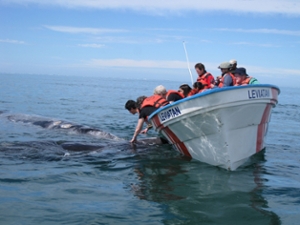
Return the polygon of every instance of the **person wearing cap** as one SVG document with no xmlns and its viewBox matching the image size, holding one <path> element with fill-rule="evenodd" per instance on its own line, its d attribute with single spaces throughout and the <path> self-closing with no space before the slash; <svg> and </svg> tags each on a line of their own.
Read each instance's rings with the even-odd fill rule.
<svg viewBox="0 0 300 225">
<path fill-rule="evenodd" d="M 213 75 L 205 70 L 205 68 L 204 64 L 200 63 L 198 63 L 195 65 L 195 69 L 198 75 L 197 82 L 199 82 L 207 84 L 207 89 L 211 89 L 213 86 L 213 85 L 215 82 Z"/>
<path fill-rule="evenodd" d="M 137 99 L 137 102 L 132 100 L 128 100 L 125 105 L 125 109 L 126 109 L 132 114 L 134 114 L 139 113 L 139 117 L 134 134 L 131 140 L 129 141 L 132 143 L 136 142 L 138 134 L 142 131 L 142 129 L 144 122 L 148 124 L 148 116 L 150 116 L 154 111 L 163 106 L 170 103 L 166 101 L 166 96 L 167 92 L 164 86 L 160 85 L 154 89 L 154 95 L 147 97 L 142 96 Z M 150 128 L 149 126 L 145 129 Z"/>
<path fill-rule="evenodd" d="M 218 81 L 217 86 L 221 88 L 222 87 L 234 86 L 236 82 L 235 83 L 235 78 L 233 74 L 231 73 L 231 69 L 232 65 L 228 62 L 224 62 L 220 64 L 218 68 L 221 70 L 221 77 L 219 77 Z"/>
<path fill-rule="evenodd" d="M 239 67 L 241 68 L 237 68 L 234 72 L 233 70 L 233 74 L 234 74 L 236 79 L 236 83 L 235 86 L 238 86 L 252 84 L 259 84 L 258 80 L 255 78 L 248 76 L 247 72 L 246 74 L 246 69 L 242 67 Z"/>
<path fill-rule="evenodd" d="M 229 62 L 231 65 L 231 71 L 232 71 L 236 70 L 237 66 L 237 60 L 233 59 L 232 58 Z"/>
</svg>

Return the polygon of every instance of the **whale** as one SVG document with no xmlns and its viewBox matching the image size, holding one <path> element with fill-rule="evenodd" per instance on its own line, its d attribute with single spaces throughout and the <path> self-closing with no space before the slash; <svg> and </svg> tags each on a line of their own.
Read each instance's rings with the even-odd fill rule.
<svg viewBox="0 0 300 225">
<path fill-rule="evenodd" d="M 115 135 L 96 128 L 78 124 L 73 122 L 57 119 L 39 116 L 34 115 L 20 114 L 10 114 L 5 117 L 10 121 L 16 123 L 28 124 L 33 126 L 37 126 L 46 129 L 51 129 L 55 130 L 56 129 L 74 133 L 89 135 L 99 138 L 104 139 L 116 141 L 124 144 L 128 144 L 128 140 L 120 138 Z M 141 138 L 133 144 L 129 143 L 135 147 L 137 147 L 133 145 L 157 145 L 168 144 L 168 142 L 165 138 L 161 137 L 150 137 L 146 138 Z M 72 143 L 70 144 L 66 143 L 61 145 L 65 149 L 76 151 L 83 149 L 88 150 L 92 150 L 102 148 L 98 145 L 91 145 L 76 143 Z M 5 113 L 4 111 L 0 111 L 1 114 Z"/>
<path fill-rule="evenodd" d="M 68 131 L 70 131 L 81 134 L 88 134 L 96 137 L 113 140 L 122 140 L 122 139 L 110 133 L 103 131 L 99 129 L 90 127 L 88 126 L 82 125 L 67 121 L 62 120 L 43 117 L 23 114 L 16 114 L 14 115 L 8 115 L 7 118 L 9 121 L 19 123 L 28 124 L 41 127 L 47 129 L 58 129 Z"/>
</svg>

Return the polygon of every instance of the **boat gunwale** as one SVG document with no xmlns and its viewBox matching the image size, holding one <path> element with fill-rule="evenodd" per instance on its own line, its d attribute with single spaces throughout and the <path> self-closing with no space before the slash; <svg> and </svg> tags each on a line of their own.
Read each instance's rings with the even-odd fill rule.
<svg viewBox="0 0 300 225">
<path fill-rule="evenodd" d="M 276 85 L 266 84 L 251 84 L 253 85 L 237 86 L 233 86 L 220 88 L 212 89 L 194 95 L 177 101 L 160 108 L 155 111 L 149 116 L 149 120 L 151 120 L 155 115 L 164 110 L 168 108 L 170 108 L 180 104 L 180 103 L 188 101 L 208 95 L 220 92 L 231 91 L 231 90 L 242 89 L 252 87 L 264 87 L 273 88 L 277 89 L 278 93 L 279 96 L 280 92 L 280 89 Z"/>
<path fill-rule="evenodd" d="M 220 104 L 222 105 L 216 105 L 212 107 L 204 107 L 198 108 L 194 110 L 189 112 L 182 115 L 180 115 L 174 118 L 170 119 L 163 123 L 165 125 L 163 126 L 168 126 L 177 122 L 183 120 L 187 119 L 188 117 L 192 117 L 198 114 L 201 114 L 210 112 L 214 110 L 219 110 L 217 109 L 223 108 L 224 104 Z M 227 105 L 226 109 L 228 107 L 232 107 L 236 106 L 254 104 L 261 104 L 259 103 L 266 104 L 271 104 L 273 103 L 267 102 L 265 101 L 267 100 L 263 100 L 259 99 L 261 100 L 257 100 L 254 102 L 249 101 L 242 103 L 244 104 L 236 104 L 237 102 L 232 103 L 230 104 L 225 104 Z M 157 127 L 156 126 L 155 130 L 158 131 L 162 130 L 161 126 Z M 272 105 L 272 107 L 276 107 L 273 105 Z M 238 102 L 239 103 L 242 101 L 240 101 Z"/>
</svg>

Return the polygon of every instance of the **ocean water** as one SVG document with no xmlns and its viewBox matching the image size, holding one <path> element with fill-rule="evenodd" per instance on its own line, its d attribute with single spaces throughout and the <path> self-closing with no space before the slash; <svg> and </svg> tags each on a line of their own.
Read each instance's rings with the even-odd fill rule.
<svg viewBox="0 0 300 225">
<path fill-rule="evenodd" d="M 35 75 L 9 75 L 1 74 L 0 81 L 0 224 L 231 224 L 299 224 L 300 216 L 300 143 L 299 138 L 300 112 L 299 89 L 280 87 L 279 103 L 273 112 L 266 142 L 266 150 L 252 157 L 249 162 L 232 172 L 183 157 L 169 145 L 161 145 L 142 143 L 133 146 L 128 142 L 131 138 L 138 118 L 130 114 L 124 108 L 125 101 L 142 95 L 150 95 L 156 85 L 162 84 L 169 89 L 177 89 L 181 83 L 170 81 L 141 80 L 94 77 L 82 77 Z M 151 131 L 146 135 L 140 135 L 139 139 L 156 137 L 156 133 Z"/>
</svg>

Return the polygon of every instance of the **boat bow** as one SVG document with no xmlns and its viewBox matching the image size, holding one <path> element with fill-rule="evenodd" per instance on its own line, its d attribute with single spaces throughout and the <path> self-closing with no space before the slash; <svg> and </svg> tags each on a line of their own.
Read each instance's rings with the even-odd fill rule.
<svg viewBox="0 0 300 225">
<path fill-rule="evenodd" d="M 264 140 L 267 132 L 272 110 L 276 105 L 278 101 L 279 88 L 273 85 L 268 85 L 258 84 L 244 86 L 220 88 L 209 90 L 181 100 L 168 105 L 155 111 L 149 118 L 155 129 L 171 142 L 179 152 L 187 156 L 209 164 L 221 167 L 230 170 L 234 170 L 248 159 L 252 155 L 260 151 L 264 148 Z"/>
</svg>

